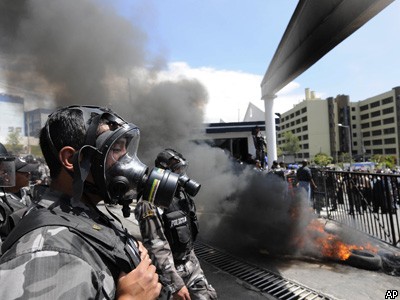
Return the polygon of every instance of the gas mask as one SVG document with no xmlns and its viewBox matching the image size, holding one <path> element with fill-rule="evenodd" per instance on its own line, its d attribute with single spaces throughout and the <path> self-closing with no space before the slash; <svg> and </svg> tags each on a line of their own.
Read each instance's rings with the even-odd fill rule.
<svg viewBox="0 0 400 300">
<path fill-rule="evenodd" d="M 84 190 L 102 196 L 106 203 L 123 205 L 122 211 L 125 218 L 130 216 L 130 205 L 133 200 L 141 197 L 159 207 L 169 207 L 178 185 L 179 176 L 169 171 L 156 168 L 151 170 L 138 159 L 137 152 L 140 136 L 139 128 L 132 123 L 128 123 L 116 114 L 106 109 L 92 106 L 72 106 L 71 109 L 81 110 L 86 128 L 85 145 L 77 152 L 74 162 L 74 197 L 80 197 Z M 89 184 L 86 179 L 90 169 L 95 184 Z M 107 125 L 108 129 L 98 135 L 97 131 L 100 125 Z M 48 134 L 52 145 L 51 137 L 48 129 Z"/>
<path fill-rule="evenodd" d="M 15 186 L 15 159 L 14 157 L 9 155 L 3 144 L 0 143 L 0 187 L 11 187 Z"/>
<path fill-rule="evenodd" d="M 140 136 L 139 129 L 133 124 L 126 123 L 113 131 L 107 131 L 100 135 L 96 140 L 97 148 L 102 154 L 97 157 L 101 160 L 101 164 L 93 164 L 92 169 L 95 177 L 99 182 L 103 181 L 100 177 L 94 174 L 101 174 L 96 166 L 103 167 L 104 180 L 104 190 L 103 192 L 112 203 L 124 204 L 140 197 L 159 207 L 165 208 L 169 206 L 177 187 L 179 176 L 171 171 L 155 168 L 151 170 L 141 162 L 137 156 L 137 152 Z"/>
</svg>

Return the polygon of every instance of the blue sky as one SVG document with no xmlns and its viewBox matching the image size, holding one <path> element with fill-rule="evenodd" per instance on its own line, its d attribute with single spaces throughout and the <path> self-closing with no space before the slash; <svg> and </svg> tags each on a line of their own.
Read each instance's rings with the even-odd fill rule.
<svg viewBox="0 0 400 300">
<path fill-rule="evenodd" d="M 206 113 L 206 121 L 237 121 L 242 119 L 249 100 L 263 109 L 260 84 L 288 23 L 297 4 L 294 0 L 253 0 L 247 1 L 227 0 L 104 0 L 115 5 L 119 13 L 144 29 L 148 37 L 148 48 L 151 53 L 165 57 L 169 66 L 164 75 L 168 78 L 184 76 L 199 78 L 209 91 L 209 103 Z M 305 88 L 309 88 L 322 98 L 344 94 L 349 94 L 351 101 L 362 100 L 384 92 L 400 84 L 400 5 L 399 1 L 395 1 L 277 94 L 275 112 L 284 112 L 303 99 Z"/>
</svg>

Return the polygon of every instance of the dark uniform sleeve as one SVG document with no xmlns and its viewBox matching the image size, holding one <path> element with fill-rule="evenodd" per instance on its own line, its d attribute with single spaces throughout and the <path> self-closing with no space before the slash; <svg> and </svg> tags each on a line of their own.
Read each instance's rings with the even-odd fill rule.
<svg viewBox="0 0 400 300">
<path fill-rule="evenodd" d="M 136 206 L 135 211 L 135 216 L 139 224 L 144 246 L 146 247 L 161 279 L 165 287 L 167 288 L 173 293 L 181 289 L 185 285 L 182 279 L 178 274 L 175 266 L 170 246 L 166 238 L 163 227 L 163 224 L 157 212 L 157 208 L 152 205 L 147 201 L 139 201 Z"/>
</svg>

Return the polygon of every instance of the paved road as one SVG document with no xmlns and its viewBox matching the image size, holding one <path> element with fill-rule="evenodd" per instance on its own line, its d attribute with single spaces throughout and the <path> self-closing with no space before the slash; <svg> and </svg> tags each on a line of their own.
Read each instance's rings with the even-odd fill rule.
<svg viewBox="0 0 400 300">
<path fill-rule="evenodd" d="M 400 291 L 400 277 L 388 275 L 380 271 L 370 271 L 352 267 L 347 265 L 335 262 L 322 261 L 310 258 L 298 259 L 287 257 L 271 257 L 260 254 L 244 260 L 278 274 L 287 279 L 298 283 L 313 290 L 319 291 L 333 299 L 363 300 L 370 299 L 372 300 L 385 299 L 385 291 L 394 289 Z M 214 286 L 218 293 L 220 299 L 252 299 L 256 300 L 261 299 L 274 299 L 273 297 L 261 294 L 256 291 L 251 290 L 242 285 L 239 280 L 234 277 L 203 261 L 202 266 L 210 283 Z M 120 207 L 111 207 L 110 210 L 117 215 L 132 234 L 140 239 L 140 232 L 133 214 L 128 218 L 123 218 Z M 400 254 L 399 249 L 391 247 L 386 244 L 377 241 L 377 246 L 382 250 L 389 251 Z M 241 253 L 235 253 L 235 249 L 230 249 L 230 253 L 239 257 Z M 104 206 L 99 207 L 104 210 Z"/>
</svg>

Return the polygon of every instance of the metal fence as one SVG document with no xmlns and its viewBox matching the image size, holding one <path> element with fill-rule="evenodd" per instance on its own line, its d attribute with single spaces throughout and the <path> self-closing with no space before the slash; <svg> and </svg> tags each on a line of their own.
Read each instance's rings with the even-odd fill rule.
<svg viewBox="0 0 400 300">
<path fill-rule="evenodd" d="M 318 189 L 313 193 L 314 207 L 318 214 L 324 211 L 329 219 L 345 224 L 370 235 L 396 247 L 400 247 L 400 225 L 399 221 L 400 195 L 400 175 L 357 172 L 344 172 L 316 169 L 312 169 L 313 177 Z"/>
</svg>

